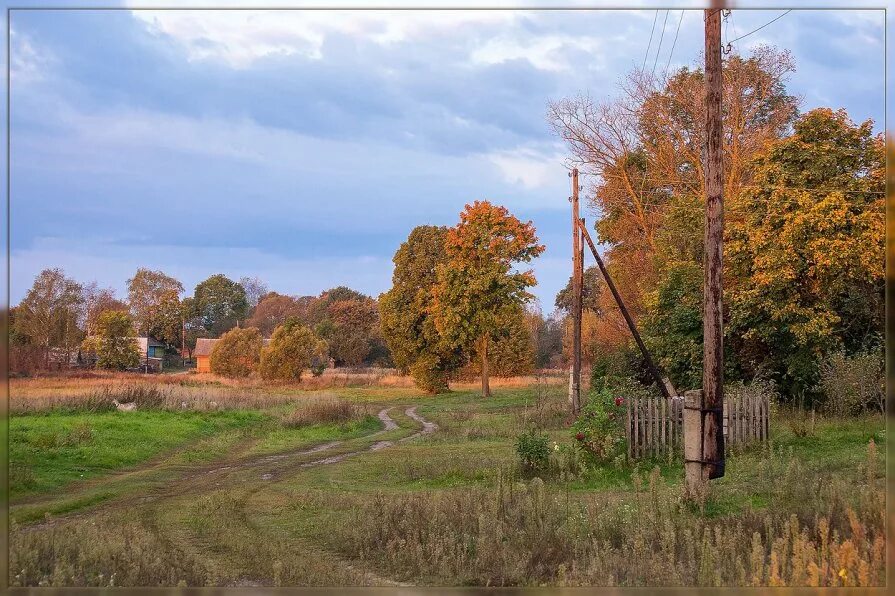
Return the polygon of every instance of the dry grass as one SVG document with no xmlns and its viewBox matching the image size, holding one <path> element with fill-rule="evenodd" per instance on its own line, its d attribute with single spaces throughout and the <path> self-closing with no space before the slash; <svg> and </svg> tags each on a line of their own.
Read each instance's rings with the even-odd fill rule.
<svg viewBox="0 0 895 596">
<path fill-rule="evenodd" d="M 180 377 L 122 375 L 92 379 L 57 379 L 51 378 L 10 380 L 10 410 L 14 413 L 24 413 L 55 410 L 90 411 L 107 411 L 115 409 L 114 400 L 124 403 L 136 402 L 138 409 L 190 410 L 203 411 L 222 409 L 247 409 L 262 408 L 294 401 L 296 396 L 259 387 L 243 387 L 193 381 Z"/>
<path fill-rule="evenodd" d="M 297 408 L 283 417 L 283 426 L 290 428 L 296 428 L 315 424 L 338 423 L 348 422 L 354 420 L 359 420 L 369 413 L 369 408 L 353 403 L 330 394 L 322 394 L 302 401 L 301 407 Z"/>
<path fill-rule="evenodd" d="M 85 371 L 53 375 L 10 379 L 10 411 L 16 413 L 62 409 L 85 411 L 105 411 L 114 409 L 113 399 L 123 403 L 136 402 L 139 408 L 206 410 L 267 407 L 294 401 L 296 391 L 315 391 L 340 388 L 374 388 L 415 390 L 411 378 L 395 374 L 394 369 L 329 369 L 320 377 L 306 376 L 298 383 L 266 382 L 259 379 L 230 379 L 206 373 L 150 375 L 96 371 Z M 492 380 L 492 388 L 513 388 L 528 387 L 535 383 L 554 386 L 564 383 L 563 376 L 554 376 L 518 377 Z M 479 387 L 476 383 L 455 382 L 451 388 L 457 390 L 474 390 Z"/>
<path fill-rule="evenodd" d="M 822 490 L 805 493 L 797 488 L 804 483 L 804 472 L 794 460 L 778 462 L 786 472 L 772 480 L 780 486 L 780 506 L 761 512 L 748 510 L 719 517 L 708 516 L 682 503 L 677 489 L 663 483 L 656 468 L 646 483 L 635 478 L 636 498 L 619 500 L 602 493 L 571 500 L 568 493 L 551 491 L 538 477 L 529 483 L 501 481 L 495 489 L 468 489 L 431 494 L 378 495 L 354 511 L 330 538 L 334 548 L 354 558 L 374 552 L 377 566 L 399 579 L 422 577 L 435 584 L 488 585 L 755 586 L 880 586 L 885 580 L 885 504 L 883 487 L 877 482 L 856 486 L 826 479 Z M 871 444 L 868 461 L 877 461 Z"/>
</svg>

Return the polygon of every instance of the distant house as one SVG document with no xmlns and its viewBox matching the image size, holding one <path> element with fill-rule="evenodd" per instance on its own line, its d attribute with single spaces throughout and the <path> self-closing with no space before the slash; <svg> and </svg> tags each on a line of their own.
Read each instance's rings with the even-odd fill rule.
<svg viewBox="0 0 895 596">
<path fill-rule="evenodd" d="M 141 365 L 145 364 L 155 370 L 162 371 L 165 352 L 165 345 L 153 338 L 144 336 L 135 338 L 137 343 L 140 354 Z"/>
<path fill-rule="evenodd" d="M 151 337 L 142 336 L 129 338 L 136 342 L 140 361 L 140 366 L 148 366 L 154 370 L 161 371 L 163 366 L 166 345 Z M 93 367 L 96 363 L 96 355 L 92 353 L 83 353 L 79 349 L 72 358 L 71 365 L 78 365 L 85 364 Z"/>
<path fill-rule="evenodd" d="M 210 355 L 212 350 L 218 339 L 198 338 L 196 341 L 196 346 L 193 352 L 196 362 L 196 371 L 201 373 L 204 372 L 211 372 L 210 365 Z M 263 345 L 268 345 L 271 339 L 263 339 Z"/>
</svg>

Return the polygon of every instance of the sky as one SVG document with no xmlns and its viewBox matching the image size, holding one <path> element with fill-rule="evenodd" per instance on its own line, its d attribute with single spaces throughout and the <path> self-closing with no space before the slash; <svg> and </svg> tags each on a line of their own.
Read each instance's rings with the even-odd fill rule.
<svg viewBox="0 0 895 596">
<path fill-rule="evenodd" d="M 654 65 L 658 72 L 700 62 L 703 44 L 701 10 L 643 10 L 539 11 L 15 11 L 11 12 L 10 197 L 10 300 L 18 304 L 42 268 L 59 267 L 80 282 L 96 281 L 126 297 L 126 280 L 140 267 L 159 269 L 182 280 L 187 293 L 209 275 L 257 276 L 279 293 L 308 295 L 342 284 L 374 296 L 390 288 L 393 253 L 416 224 L 454 225 L 465 203 L 486 199 L 505 206 L 520 219 L 533 221 L 546 252 L 532 264 L 539 283 L 534 291 L 546 313 L 571 272 L 566 149 L 545 121 L 546 102 L 581 92 L 603 100 L 617 95 L 619 78 L 634 67 Z M 733 44 L 742 55 L 761 43 L 791 50 L 797 66 L 787 90 L 802 97 L 801 111 L 820 106 L 845 107 L 855 122 L 871 118 L 884 129 L 884 12 L 880 11 L 795 10 Z M 747 34 L 782 14 L 783 10 L 734 10 L 722 29 L 724 42 Z"/>
</svg>

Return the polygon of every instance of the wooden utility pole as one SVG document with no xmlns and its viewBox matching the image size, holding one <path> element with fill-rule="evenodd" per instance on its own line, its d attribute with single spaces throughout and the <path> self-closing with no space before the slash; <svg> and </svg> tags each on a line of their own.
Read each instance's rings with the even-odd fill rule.
<svg viewBox="0 0 895 596">
<path fill-rule="evenodd" d="M 723 357 L 722 246 L 723 242 L 722 103 L 721 14 L 721 2 L 714 2 L 715 6 L 705 11 L 705 94 L 706 120 L 705 124 L 706 152 L 705 165 L 706 195 L 704 250 L 704 345 L 702 418 L 703 422 L 703 480 L 718 478 L 724 475 L 724 444 L 722 418 L 723 408 Z"/>
<path fill-rule="evenodd" d="M 669 379 L 663 375 L 655 364 L 640 335 L 633 319 L 625 305 L 604 264 L 582 220 L 580 225 L 582 237 L 586 242 L 592 253 L 603 276 L 605 282 L 613 296 L 625 320 L 634 339 L 644 358 L 646 365 L 664 397 L 669 398 L 676 396 L 677 394 Z"/>
<path fill-rule="evenodd" d="M 575 416 L 579 413 L 581 404 L 580 394 L 581 360 L 582 311 L 583 275 L 582 242 L 579 223 L 579 173 L 576 167 L 570 174 L 572 190 L 571 200 L 572 206 L 572 239 L 573 261 L 572 290 L 573 297 L 572 302 L 573 331 L 570 388 L 570 399 L 572 412 Z"/>
</svg>

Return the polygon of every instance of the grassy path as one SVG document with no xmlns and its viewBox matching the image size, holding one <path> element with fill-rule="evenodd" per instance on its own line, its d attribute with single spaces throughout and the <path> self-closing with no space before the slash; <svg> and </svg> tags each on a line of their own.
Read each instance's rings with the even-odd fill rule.
<svg viewBox="0 0 895 596">
<path fill-rule="evenodd" d="M 336 463 L 367 451 L 375 451 L 393 445 L 392 439 L 406 439 L 428 431 L 426 426 L 415 435 L 401 436 L 407 432 L 388 414 L 392 407 L 381 409 L 378 416 L 382 429 L 351 439 L 330 441 L 309 447 L 305 446 L 272 454 L 252 454 L 252 448 L 257 442 L 257 438 L 243 438 L 224 445 L 231 454 L 225 458 L 209 463 L 195 463 L 184 460 L 183 455 L 196 447 L 191 444 L 163 457 L 157 457 L 130 469 L 100 478 L 88 480 L 71 487 L 63 494 L 28 495 L 12 502 L 11 519 L 23 526 L 45 519 L 41 526 L 58 522 L 65 516 L 84 514 L 86 510 L 97 510 L 114 507 L 130 507 L 136 502 L 147 502 L 186 493 L 193 493 L 201 488 L 248 480 L 253 476 L 260 481 L 270 481 L 301 469 Z M 316 456 L 322 453 L 328 454 L 321 458 Z M 48 513 L 52 521 L 47 521 Z"/>
</svg>

